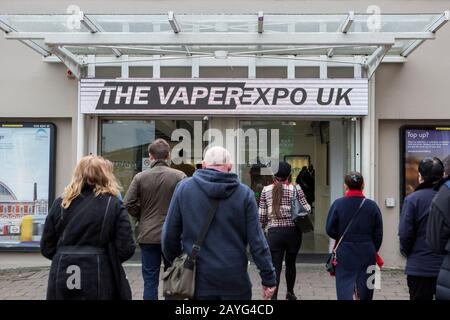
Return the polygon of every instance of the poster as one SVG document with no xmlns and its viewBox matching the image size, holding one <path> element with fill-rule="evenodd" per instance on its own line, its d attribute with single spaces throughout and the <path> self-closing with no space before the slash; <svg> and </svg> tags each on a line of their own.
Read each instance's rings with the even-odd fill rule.
<svg viewBox="0 0 450 320">
<path fill-rule="evenodd" d="M 408 126 L 401 129 L 401 139 L 403 152 L 401 164 L 402 174 L 401 199 L 414 191 L 419 184 L 418 178 L 419 180 L 418 166 L 421 160 L 428 157 L 437 157 L 443 161 L 446 157 L 450 155 L 450 127 L 436 127 L 414 126 Z"/>
<path fill-rule="evenodd" d="M 2 123 L 0 127 L 0 247 L 31 246 L 38 246 L 42 232 L 45 219 L 54 196 L 54 170 L 53 166 L 55 130 L 53 124 L 32 124 L 28 123 L 16 124 L 8 124 Z"/>
</svg>

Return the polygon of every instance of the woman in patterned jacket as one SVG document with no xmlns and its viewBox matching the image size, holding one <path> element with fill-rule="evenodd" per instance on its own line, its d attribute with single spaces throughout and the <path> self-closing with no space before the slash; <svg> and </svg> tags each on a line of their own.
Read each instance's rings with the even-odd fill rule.
<svg viewBox="0 0 450 320">
<path fill-rule="evenodd" d="M 295 195 L 300 202 L 309 212 L 311 209 L 299 184 L 295 186 L 290 183 L 291 177 L 291 166 L 286 162 L 280 162 L 278 172 L 276 172 L 274 181 L 271 185 L 264 187 L 261 196 L 259 205 L 260 221 L 263 229 L 268 229 L 268 241 L 271 252 L 273 264 L 276 271 L 278 286 L 282 269 L 283 258 L 285 260 L 286 272 L 287 291 L 286 300 L 296 300 L 297 298 L 294 293 L 294 288 L 296 277 L 296 258 L 301 246 L 302 240 L 302 234 L 295 225 L 291 216 L 292 199 Z M 277 299 L 278 287 L 272 298 L 273 300 Z"/>
</svg>

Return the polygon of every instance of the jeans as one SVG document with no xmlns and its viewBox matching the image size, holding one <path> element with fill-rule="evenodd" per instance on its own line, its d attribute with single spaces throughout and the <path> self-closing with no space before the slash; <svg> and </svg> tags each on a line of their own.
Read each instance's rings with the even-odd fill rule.
<svg viewBox="0 0 450 320">
<path fill-rule="evenodd" d="M 162 255 L 161 244 L 140 244 L 141 251 L 142 265 L 142 271 L 144 283 L 144 291 L 143 300 L 158 300 L 158 292 L 159 280 L 161 264 L 162 258 L 164 262 L 164 271 L 169 265 Z"/>
</svg>

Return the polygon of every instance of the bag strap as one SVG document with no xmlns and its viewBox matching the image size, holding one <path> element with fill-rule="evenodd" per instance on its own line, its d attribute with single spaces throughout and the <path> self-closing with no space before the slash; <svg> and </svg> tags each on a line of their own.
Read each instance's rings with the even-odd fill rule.
<svg viewBox="0 0 450 320">
<path fill-rule="evenodd" d="M 61 238 L 62 236 L 62 234 L 65 229 L 66 224 L 66 220 L 64 218 L 64 208 L 61 202 L 60 209 L 60 222 L 58 230 L 58 237 Z"/>
<path fill-rule="evenodd" d="M 104 214 L 102 224 L 100 235 L 100 242 L 104 241 L 103 240 L 104 231 L 105 227 L 106 220 L 108 216 L 110 204 L 112 199 L 112 198 L 111 194 L 108 198 L 107 205 L 106 205 Z"/>
<path fill-rule="evenodd" d="M 347 232 L 355 219 L 356 215 L 357 216 L 366 200 L 366 198 L 364 198 L 361 202 L 355 213 L 353 215 L 351 219 L 347 225 L 343 233 L 338 242 L 333 250 L 334 254 L 335 253 Z"/>
<path fill-rule="evenodd" d="M 218 199 L 214 198 L 210 198 L 211 207 L 210 208 L 207 215 L 206 220 L 203 225 L 201 231 L 192 247 L 191 259 L 195 261 L 198 254 L 211 224 L 213 220 L 218 207 L 219 201 Z"/>
</svg>

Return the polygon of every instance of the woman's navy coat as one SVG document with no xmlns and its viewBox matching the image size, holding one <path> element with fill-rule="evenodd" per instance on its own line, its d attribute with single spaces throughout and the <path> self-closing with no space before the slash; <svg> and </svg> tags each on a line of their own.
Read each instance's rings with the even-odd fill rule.
<svg viewBox="0 0 450 320">
<path fill-rule="evenodd" d="M 336 283 L 337 296 L 339 300 L 351 300 L 356 286 L 361 300 L 371 299 L 373 295 L 373 290 L 369 289 L 367 285 L 367 281 L 370 274 L 369 266 L 376 266 L 376 254 L 379 250 L 382 242 L 383 232 L 382 218 L 380 210 L 374 201 L 366 199 L 365 203 L 351 225 L 348 231 L 337 250 Z M 338 241 L 352 217 L 358 208 L 363 198 L 359 197 L 343 197 L 335 201 L 330 208 L 327 220 L 326 229 L 328 235 L 332 238 Z"/>
</svg>

